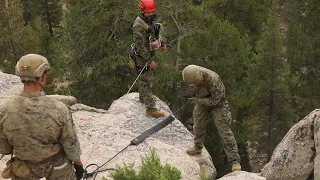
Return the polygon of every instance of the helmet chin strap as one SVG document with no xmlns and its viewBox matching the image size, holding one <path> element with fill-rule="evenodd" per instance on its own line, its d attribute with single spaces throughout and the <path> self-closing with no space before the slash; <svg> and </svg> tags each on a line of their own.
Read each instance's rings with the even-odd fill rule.
<svg viewBox="0 0 320 180">
<path fill-rule="evenodd" d="M 40 82 L 41 78 L 45 78 L 44 75 L 46 72 L 37 80 L 39 81 L 35 82 L 40 85 L 41 89 L 42 92 L 43 90 L 45 86 L 46 85 L 44 85 Z"/>
</svg>

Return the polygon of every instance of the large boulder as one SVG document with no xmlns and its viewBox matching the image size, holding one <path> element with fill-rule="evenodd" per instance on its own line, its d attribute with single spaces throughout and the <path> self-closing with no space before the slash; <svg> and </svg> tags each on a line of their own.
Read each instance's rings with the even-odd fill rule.
<svg viewBox="0 0 320 180">
<path fill-rule="evenodd" d="M 316 156 L 314 162 L 314 180 L 320 180 L 320 117 L 318 114 L 316 118 L 315 117 L 314 130 L 314 136 L 316 152 Z"/>
<path fill-rule="evenodd" d="M 0 72 L 0 102 L 4 100 L 4 99 L 14 95 L 16 95 L 20 93 L 23 87 L 23 85 L 21 82 L 20 78 L 14 75 L 8 74 L 6 74 L 2 72 Z"/>
<path fill-rule="evenodd" d="M 263 169 L 261 174 L 269 180 L 306 180 L 312 175 L 314 170 L 316 175 L 315 179 L 319 180 L 319 160 L 317 159 L 315 160 L 316 153 L 315 140 L 318 144 L 318 154 L 317 158 L 319 158 L 319 120 L 320 110 L 318 109 L 312 112 L 292 127 L 280 143 L 273 152 L 271 159 Z M 317 126 L 318 129 L 314 129 L 316 124 Z"/>
<path fill-rule="evenodd" d="M 77 99 L 72 96 L 55 95 L 46 95 L 49 97 L 54 98 L 67 105 L 67 106 L 71 106 L 77 103 Z"/>
<path fill-rule="evenodd" d="M 243 171 L 237 171 L 230 173 L 226 175 L 219 179 L 217 180 L 266 180 L 266 178 L 265 177 L 261 177 L 258 173 L 251 173 Z"/>
<path fill-rule="evenodd" d="M 248 141 L 247 140 L 247 145 L 246 150 L 248 158 L 248 160 L 251 172 L 257 173 L 261 172 L 261 171 L 265 165 L 268 161 L 268 156 L 266 151 L 261 148 L 259 143 L 255 141 L 254 142 Z"/>
<path fill-rule="evenodd" d="M 145 116 L 145 107 L 139 102 L 138 93 L 130 93 L 113 102 L 109 110 L 98 109 L 81 104 L 74 104 L 76 100 L 69 104 L 69 101 L 62 101 L 69 105 L 76 127 L 80 141 L 82 150 L 82 158 L 84 165 L 94 164 L 101 165 L 131 143 L 129 142 L 144 131 L 160 122 L 164 118 L 149 118 Z M 186 149 L 193 145 L 193 136 L 183 125 L 180 121 L 174 120 L 171 124 L 156 133 L 137 146 L 130 146 L 102 168 L 114 168 L 118 165 L 129 164 L 134 163 L 134 167 L 138 169 L 141 164 L 141 158 L 148 154 L 153 148 L 161 159 L 162 163 L 168 163 L 178 168 L 182 172 L 183 180 L 195 180 L 200 179 L 200 171 L 204 171 L 207 176 L 214 180 L 216 176 L 216 171 L 209 154 L 205 149 L 201 155 L 194 156 L 190 156 L 185 153 Z M 21 92 L 22 86 L 18 77 L 11 75 L 0 73 L 0 104 L 4 99 Z M 156 103 L 158 107 L 164 109 L 167 115 L 173 114 L 165 103 L 157 99 Z M 101 179 L 109 176 L 110 171 L 99 173 L 96 179 Z M 6 156 L 0 162 L 0 170 L 3 170 L 5 163 L 10 157 Z M 58 99 L 67 99 L 60 96 Z"/>
</svg>

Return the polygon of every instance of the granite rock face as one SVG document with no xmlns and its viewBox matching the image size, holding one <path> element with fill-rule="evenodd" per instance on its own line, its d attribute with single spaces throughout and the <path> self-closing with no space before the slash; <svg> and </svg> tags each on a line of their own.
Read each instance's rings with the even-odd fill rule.
<svg viewBox="0 0 320 180">
<path fill-rule="evenodd" d="M 259 174 L 247 172 L 245 171 L 236 171 L 231 173 L 230 173 L 219 179 L 217 180 L 266 180 L 266 178 L 265 177 L 261 177 Z"/>
<path fill-rule="evenodd" d="M 319 122 L 320 110 L 318 109 L 312 112 L 292 127 L 286 135 L 273 152 L 271 159 L 263 169 L 261 174 L 269 180 L 305 180 L 309 178 L 314 172 L 315 176 L 315 180 L 319 180 L 319 126 Z"/>
<path fill-rule="evenodd" d="M 47 95 L 50 97 L 55 98 L 66 104 L 70 107 L 81 145 L 82 151 L 82 159 L 85 166 L 94 163 L 100 165 L 116 154 L 131 143 L 130 141 L 146 130 L 163 120 L 163 118 L 150 118 L 145 116 L 145 106 L 139 102 L 138 93 L 132 93 L 123 96 L 114 102 L 108 110 L 98 109 L 82 104 L 77 104 L 75 98 L 71 96 Z M 143 142 L 137 146 L 132 145 L 103 167 L 101 168 L 114 168 L 119 165 L 134 163 L 134 167 L 138 169 L 141 164 L 141 158 L 148 154 L 152 148 L 154 149 L 163 163 L 168 163 L 178 168 L 182 172 L 183 180 L 193 180 L 200 179 L 200 171 L 204 171 L 207 176 L 211 179 L 215 179 L 216 175 L 216 170 L 209 154 L 205 149 L 201 155 L 195 156 L 190 156 L 185 153 L 186 149 L 193 145 L 193 136 L 184 126 L 181 122 L 176 119 L 170 124 L 148 138 Z M 13 75 L 5 74 L 0 72 L 0 104 L 6 99 L 18 94 L 22 91 L 22 84 L 19 78 Z M 157 106 L 165 110 L 167 116 L 172 113 L 167 105 L 157 98 L 156 102 Z M 10 156 L 5 156 L 0 162 L 0 170 L 3 170 L 6 162 Z M 102 179 L 103 176 L 109 178 L 109 171 L 99 173 L 96 179 Z"/>
</svg>

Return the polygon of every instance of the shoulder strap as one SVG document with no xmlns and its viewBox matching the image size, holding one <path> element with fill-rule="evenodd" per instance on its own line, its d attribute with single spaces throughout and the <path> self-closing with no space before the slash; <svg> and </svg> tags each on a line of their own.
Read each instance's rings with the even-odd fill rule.
<svg viewBox="0 0 320 180">
<path fill-rule="evenodd" d="M 139 15 L 137 18 L 137 20 L 141 22 L 146 29 L 148 29 L 150 25 L 145 22 Z"/>
</svg>

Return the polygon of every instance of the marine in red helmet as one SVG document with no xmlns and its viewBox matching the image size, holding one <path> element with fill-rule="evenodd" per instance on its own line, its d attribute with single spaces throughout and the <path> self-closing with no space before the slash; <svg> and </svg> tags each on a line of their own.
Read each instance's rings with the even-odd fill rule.
<svg viewBox="0 0 320 180">
<path fill-rule="evenodd" d="M 155 13 L 156 8 L 154 0 L 140 0 L 140 4 L 139 6 L 142 11 L 138 16 L 134 22 L 133 27 L 133 34 L 135 54 L 134 56 L 135 66 L 136 71 L 140 74 L 141 73 L 137 81 L 140 102 L 146 105 L 146 116 L 161 117 L 165 116 L 165 112 L 155 107 L 155 100 L 152 91 L 152 83 L 153 71 L 157 66 L 154 60 L 155 51 L 160 48 L 161 48 L 163 52 L 166 52 L 167 50 L 166 46 L 161 42 L 161 32 L 162 28 L 161 24 L 155 22 Z"/>
<path fill-rule="evenodd" d="M 155 4 L 153 0 L 141 0 L 140 3 L 139 7 L 140 7 L 141 10 L 145 13 L 150 13 L 155 11 L 156 9 L 156 8 Z"/>
</svg>

